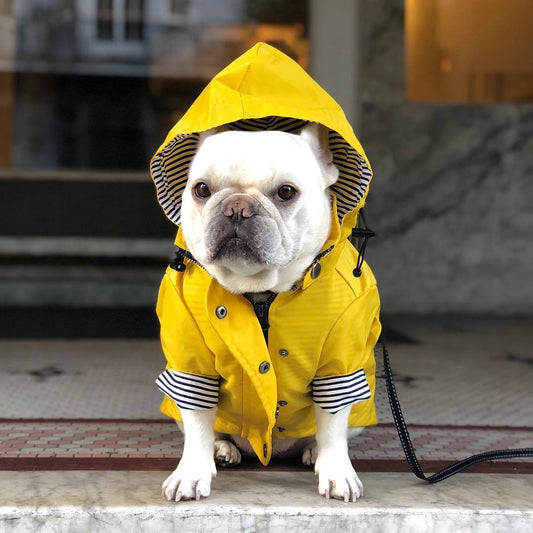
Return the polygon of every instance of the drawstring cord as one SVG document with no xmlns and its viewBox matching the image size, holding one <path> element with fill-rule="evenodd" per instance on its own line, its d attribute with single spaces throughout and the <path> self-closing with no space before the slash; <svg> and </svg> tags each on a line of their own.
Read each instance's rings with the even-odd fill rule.
<svg viewBox="0 0 533 533">
<path fill-rule="evenodd" d="M 362 272 L 362 268 L 368 240 L 376 235 L 374 231 L 368 228 L 363 210 L 362 208 L 359 212 L 358 222 L 356 227 L 352 231 L 351 238 L 357 240 L 356 246 L 359 254 L 356 265 L 353 271 L 353 276 L 357 278 L 361 276 Z"/>
</svg>

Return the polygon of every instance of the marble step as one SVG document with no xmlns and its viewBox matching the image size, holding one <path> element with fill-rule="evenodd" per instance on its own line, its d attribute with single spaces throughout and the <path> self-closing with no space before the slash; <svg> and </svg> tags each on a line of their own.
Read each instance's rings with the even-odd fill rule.
<svg viewBox="0 0 533 533">
<path fill-rule="evenodd" d="M 365 488 L 364 497 L 355 503 L 326 500 L 317 494 L 315 477 L 311 472 L 235 471 L 224 470 L 214 479 L 211 496 L 199 502 L 168 502 L 160 497 L 160 486 L 165 474 L 161 472 L 93 472 L 86 471 L 0 472 L 0 531 L 8 533 L 27 531 L 54 532 L 58 531 L 169 532 L 286 532 L 401 532 L 418 533 L 467 531 L 529 533 L 533 530 L 533 475 L 462 474 L 436 485 L 426 485 L 408 473 L 365 473 L 361 475 Z"/>
</svg>

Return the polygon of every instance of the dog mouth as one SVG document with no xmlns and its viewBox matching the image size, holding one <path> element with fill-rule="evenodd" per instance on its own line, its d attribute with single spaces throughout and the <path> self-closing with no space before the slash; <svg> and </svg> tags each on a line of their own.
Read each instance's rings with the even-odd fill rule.
<svg viewBox="0 0 533 533">
<path fill-rule="evenodd" d="M 212 255 L 213 261 L 229 261 L 237 259 L 253 263 L 261 263 L 263 262 L 258 252 L 258 250 L 248 243 L 246 239 L 234 235 L 220 242 L 217 248 Z"/>
<path fill-rule="evenodd" d="M 258 215 L 246 218 L 231 218 L 220 214 L 211 219 L 204 233 L 204 241 L 207 245 L 205 259 L 207 263 L 215 263 L 228 268 L 232 268 L 231 262 L 253 266 L 263 266 L 269 268 L 279 266 L 279 260 L 281 241 L 281 235 L 274 220 L 270 217 Z"/>
</svg>

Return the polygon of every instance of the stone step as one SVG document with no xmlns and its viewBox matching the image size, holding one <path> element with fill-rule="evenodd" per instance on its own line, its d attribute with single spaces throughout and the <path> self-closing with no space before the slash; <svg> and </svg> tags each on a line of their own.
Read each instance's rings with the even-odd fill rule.
<svg viewBox="0 0 533 533">
<path fill-rule="evenodd" d="M 155 191 L 148 173 L 104 173 L 65 171 L 17 172 L 0 172 L 0 211 L 10 214 L 2 222 L 0 229 L 0 300 L 4 306 L 25 307 L 148 307 L 153 305 L 160 280 L 172 251 L 176 228 L 164 215 L 157 203 Z"/>
<path fill-rule="evenodd" d="M 468 531 L 530 533 L 533 529 L 533 475 L 463 474 L 435 485 L 426 485 L 410 474 L 396 473 L 364 473 L 361 477 L 365 487 L 364 497 L 354 503 L 328 500 L 318 495 L 315 476 L 311 472 L 235 471 L 220 471 L 213 481 L 211 497 L 198 502 L 194 501 L 176 503 L 163 500 L 160 494 L 160 486 L 166 474 L 160 472 L 0 472 L 0 530 L 6 533 L 25 531 L 51 531 L 175 532 L 290 532 L 399 532 L 420 533 Z"/>
<path fill-rule="evenodd" d="M 0 212 L 9 213 L 9 217 L 4 217 L 0 229 L 0 237 L 98 237 L 143 239 L 170 238 L 175 234 L 175 227 L 164 215 L 156 200 L 156 192 L 148 173 L 108 173 L 80 171 L 41 171 L 27 172 L 5 171 L 0 173 Z"/>
</svg>

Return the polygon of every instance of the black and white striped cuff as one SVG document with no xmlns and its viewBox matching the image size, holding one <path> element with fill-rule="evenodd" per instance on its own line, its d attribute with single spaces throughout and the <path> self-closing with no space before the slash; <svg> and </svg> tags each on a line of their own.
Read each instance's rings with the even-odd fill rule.
<svg viewBox="0 0 533 533">
<path fill-rule="evenodd" d="M 336 413 L 345 407 L 371 398 L 371 393 L 363 368 L 351 374 L 333 377 L 315 378 L 312 382 L 312 389 L 313 401 L 323 409 L 332 414 Z"/>
<path fill-rule="evenodd" d="M 181 409 L 194 410 L 201 410 L 210 409 L 216 406 L 218 402 L 220 383 L 220 378 L 201 376 L 179 372 L 171 369 L 167 369 L 159 375 L 156 381 L 157 387 L 166 395 L 176 402 L 177 406 Z"/>
</svg>

